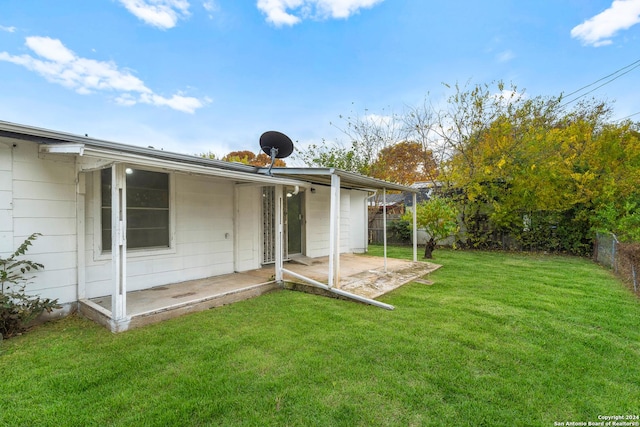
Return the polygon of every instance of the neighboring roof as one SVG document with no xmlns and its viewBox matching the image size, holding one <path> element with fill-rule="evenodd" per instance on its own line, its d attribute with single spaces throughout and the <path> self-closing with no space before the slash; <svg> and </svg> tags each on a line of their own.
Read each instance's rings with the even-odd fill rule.
<svg viewBox="0 0 640 427">
<path fill-rule="evenodd" d="M 124 144 L 68 133 L 55 131 L 3 121 L 0 121 L 0 136 L 29 141 L 54 147 L 75 144 L 80 153 L 91 153 L 96 156 L 103 155 L 112 158 L 122 158 L 123 160 L 140 161 L 144 159 L 154 159 L 163 167 L 172 166 L 179 170 L 187 170 L 192 169 L 196 172 L 201 173 L 213 172 L 215 170 L 229 171 L 225 176 L 241 180 L 270 182 L 275 184 L 296 185 L 301 181 L 330 186 L 332 174 L 341 177 L 341 187 L 365 190 L 390 190 L 414 192 L 418 191 L 410 187 L 373 178 L 333 168 L 272 168 L 273 177 L 267 174 L 268 169 L 243 164 L 205 158 L 194 155 L 190 155 L 143 147 Z"/>
<path fill-rule="evenodd" d="M 340 177 L 341 187 L 348 188 L 366 190 L 381 190 L 383 189 L 396 191 L 417 192 L 418 190 L 407 186 L 378 179 L 365 176 L 355 173 L 333 168 L 273 168 L 272 173 L 276 176 L 286 176 L 321 185 L 331 185 L 331 175 L 336 175 Z M 266 173 L 267 168 L 261 168 L 260 173 Z"/>
<path fill-rule="evenodd" d="M 387 194 L 384 198 L 387 206 L 391 206 L 402 203 L 405 203 L 405 199 L 406 193 L 402 192 L 404 193 Z M 369 197 L 369 205 L 373 205 L 382 206 L 384 205 L 382 196 L 378 195 Z"/>
<path fill-rule="evenodd" d="M 421 189 L 421 191 L 416 194 L 416 203 L 420 203 L 424 201 L 430 200 L 432 192 L 432 189 Z M 413 197 L 409 195 L 405 194 L 405 198 L 404 200 L 405 206 L 409 207 L 413 206 Z"/>
<path fill-rule="evenodd" d="M 412 188 L 419 189 L 429 189 L 443 186 L 443 183 L 439 181 L 423 181 L 421 182 L 416 182 L 411 185 Z"/>
</svg>

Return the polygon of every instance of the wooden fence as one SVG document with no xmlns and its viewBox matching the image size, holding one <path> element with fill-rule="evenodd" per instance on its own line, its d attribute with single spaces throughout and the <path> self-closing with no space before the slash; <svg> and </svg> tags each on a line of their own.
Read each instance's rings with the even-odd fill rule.
<svg viewBox="0 0 640 427">
<path fill-rule="evenodd" d="M 383 244 L 384 240 L 384 230 L 383 223 L 384 219 L 382 214 L 376 213 L 373 218 L 369 219 L 368 238 L 369 244 Z M 388 228 L 390 222 L 401 219 L 402 215 L 400 214 L 387 214 L 387 242 L 390 244 L 408 244 L 410 241 L 403 240 L 393 233 L 390 232 Z"/>
</svg>

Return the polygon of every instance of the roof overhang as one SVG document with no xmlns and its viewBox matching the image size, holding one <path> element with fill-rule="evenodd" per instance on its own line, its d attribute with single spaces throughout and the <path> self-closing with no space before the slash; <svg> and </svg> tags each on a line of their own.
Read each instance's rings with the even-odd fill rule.
<svg viewBox="0 0 640 427">
<path fill-rule="evenodd" d="M 55 131 L 8 122 L 0 121 L 0 136 L 29 141 L 53 146 L 60 144 L 82 144 L 85 148 L 102 149 L 120 153 L 134 154 L 151 158 L 155 158 L 201 165 L 242 172 L 255 173 L 257 168 L 253 166 L 201 157 L 187 154 L 178 153 L 147 147 L 124 144 L 68 133 Z"/>
<path fill-rule="evenodd" d="M 331 186 L 331 177 L 335 175 L 340 177 L 340 187 L 368 191 L 389 190 L 416 193 L 417 189 L 403 185 L 365 176 L 355 173 L 333 168 L 273 168 L 270 175 L 268 169 L 196 156 L 160 150 L 150 147 L 135 146 L 24 125 L 0 121 L 0 136 L 39 143 L 40 153 L 47 155 L 73 155 L 82 160 L 78 162 L 79 170 L 95 170 L 97 163 L 85 160 L 91 158 L 102 161 L 101 167 L 118 162 L 183 172 L 200 174 L 235 180 L 239 183 L 262 183 L 267 186 L 277 184 L 307 187 L 310 183 Z"/>
<path fill-rule="evenodd" d="M 334 168 L 288 168 L 272 168 L 272 175 L 280 177 L 294 177 L 298 179 L 320 185 L 331 185 L 331 176 L 336 175 L 340 177 L 340 183 L 341 187 L 368 191 L 387 190 L 416 193 L 420 190 L 411 187 L 378 179 Z M 258 172 L 266 173 L 267 168 L 261 168 Z"/>
<path fill-rule="evenodd" d="M 238 183 L 250 183 L 266 185 L 283 185 L 307 187 L 309 184 L 294 178 L 276 177 L 258 173 L 258 167 L 204 158 L 201 157 L 118 143 L 71 134 L 0 121 L 0 137 L 31 141 L 39 144 L 39 153 L 46 155 L 72 155 L 78 158 L 78 171 L 88 171 L 107 166 L 114 163 L 122 163 L 179 172 L 212 176 L 232 180 Z"/>
</svg>

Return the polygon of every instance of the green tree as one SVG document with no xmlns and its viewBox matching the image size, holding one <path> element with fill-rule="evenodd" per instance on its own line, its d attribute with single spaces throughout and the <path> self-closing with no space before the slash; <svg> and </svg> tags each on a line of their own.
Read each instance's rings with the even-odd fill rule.
<svg viewBox="0 0 640 427">
<path fill-rule="evenodd" d="M 618 235 L 621 240 L 640 242 L 640 133 L 636 130 L 638 126 L 630 122 L 625 122 L 613 125 L 606 125 L 601 133 L 598 145 L 592 156 L 597 159 L 595 170 L 598 186 L 594 199 L 594 212 L 592 218 L 593 226 L 597 231 L 612 232 Z"/>
<path fill-rule="evenodd" d="M 374 114 L 365 109 L 365 115 L 355 114 L 339 117 L 344 123 L 340 125 L 332 124 L 347 138 L 329 145 L 324 139 L 321 144 L 312 144 L 305 149 L 299 149 L 295 156 L 309 166 L 316 167 L 333 167 L 374 177 L 380 175 L 383 171 L 376 169 L 381 166 L 375 164 L 381 150 L 403 140 L 403 128 L 400 116 L 393 114 L 386 114 L 383 110 L 382 114 Z"/>
<path fill-rule="evenodd" d="M 592 238 L 596 230 L 612 231 L 633 240 L 640 213 L 640 138 L 637 124 L 630 122 L 611 122 L 612 107 L 607 103 L 593 98 L 567 104 L 562 96 L 530 97 L 515 86 L 498 81 L 490 84 L 446 86 L 454 93 L 447 98 L 447 105 L 438 112 L 426 99 L 421 106 L 407 109 L 401 116 L 370 115 L 342 117 L 346 124 L 340 129 L 348 139 L 346 143 L 313 145 L 301 156 L 309 166 L 334 167 L 404 184 L 425 180 L 436 180 L 445 187 L 446 195 L 456 202 L 464 232 L 462 238 L 469 246 L 479 248 L 502 247 L 505 235 L 519 247 L 569 252 L 586 256 L 592 249 Z"/>
<path fill-rule="evenodd" d="M 302 160 L 308 167 L 321 167 L 334 168 L 357 173 L 362 173 L 367 170 L 366 164 L 362 158 L 357 152 L 357 147 L 346 148 L 342 145 L 338 143 L 331 145 L 326 144 L 324 140 L 322 144 L 311 144 L 306 149 L 298 150 L 295 155 L 296 158 Z"/>
<path fill-rule="evenodd" d="M 271 157 L 263 153 L 256 154 L 248 150 L 242 150 L 240 151 L 234 151 L 227 154 L 220 159 L 223 161 L 240 163 L 260 167 L 270 166 Z M 217 159 L 216 155 L 211 152 L 200 154 L 201 157 L 215 160 Z M 277 167 L 285 167 L 286 163 L 281 159 L 276 159 L 274 165 Z"/>
<path fill-rule="evenodd" d="M 611 107 L 599 100 L 585 100 L 568 109 L 561 97 L 525 97 L 499 83 L 494 91 L 485 85 L 463 90 L 456 86 L 457 93 L 449 99 L 449 110 L 442 118 L 443 140 L 449 154 L 443 169 L 443 180 L 450 184 L 459 204 L 469 244 L 475 247 L 489 247 L 498 241 L 497 236 L 508 234 L 524 246 L 583 254 L 590 253 L 592 234 L 598 221 L 611 222 L 611 212 L 625 213 L 625 206 L 640 184 L 638 177 L 640 149 L 637 138 L 627 124 L 610 124 Z"/>
<path fill-rule="evenodd" d="M 440 115 L 429 101 L 427 95 L 421 104 L 414 107 L 408 106 L 402 117 L 405 139 L 421 145 L 421 150 L 419 154 L 421 158 L 420 161 L 423 166 L 425 171 L 430 171 L 429 178 L 434 184 L 439 177 L 439 171 L 442 164 L 447 155 L 439 129 L 438 119 Z"/>
<path fill-rule="evenodd" d="M 420 143 L 412 141 L 403 141 L 388 146 L 380 151 L 376 160 L 372 165 L 373 177 L 406 185 L 410 185 L 416 182 L 430 181 L 434 181 L 438 175 L 435 161 L 431 151 L 426 151 Z"/>
<path fill-rule="evenodd" d="M 241 151 L 233 151 L 222 157 L 223 161 L 231 162 L 235 162 L 253 166 L 264 167 L 269 166 L 271 162 L 271 157 L 262 152 L 255 154 L 251 151 L 247 150 L 243 150 Z M 285 167 L 286 165 L 285 161 L 281 159 L 276 159 L 273 166 L 280 167 Z"/>
<path fill-rule="evenodd" d="M 433 196 L 430 199 L 420 203 L 415 207 L 416 211 L 416 220 L 418 229 L 424 229 L 428 236 L 425 245 L 425 249 L 424 258 L 429 259 L 433 258 L 433 252 L 436 246 L 437 242 L 452 235 L 458 231 L 458 211 L 453 201 L 439 196 Z M 403 220 L 412 221 L 412 213 L 408 212 L 403 216 Z"/>
</svg>

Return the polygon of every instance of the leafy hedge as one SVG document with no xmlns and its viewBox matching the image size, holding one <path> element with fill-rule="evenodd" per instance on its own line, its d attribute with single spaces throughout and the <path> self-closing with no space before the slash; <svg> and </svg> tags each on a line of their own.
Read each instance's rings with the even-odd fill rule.
<svg viewBox="0 0 640 427">
<path fill-rule="evenodd" d="M 530 251 L 544 251 L 552 253 L 567 253 L 582 256 L 588 256 L 592 254 L 593 248 L 593 242 L 590 222 L 582 217 L 576 210 L 572 209 L 562 212 L 545 211 L 533 212 L 518 212 L 519 221 L 514 221 L 508 225 L 496 224 L 488 213 L 480 212 L 475 212 L 462 218 L 464 232 L 459 237 L 459 246 L 475 249 L 492 249 Z"/>
</svg>

